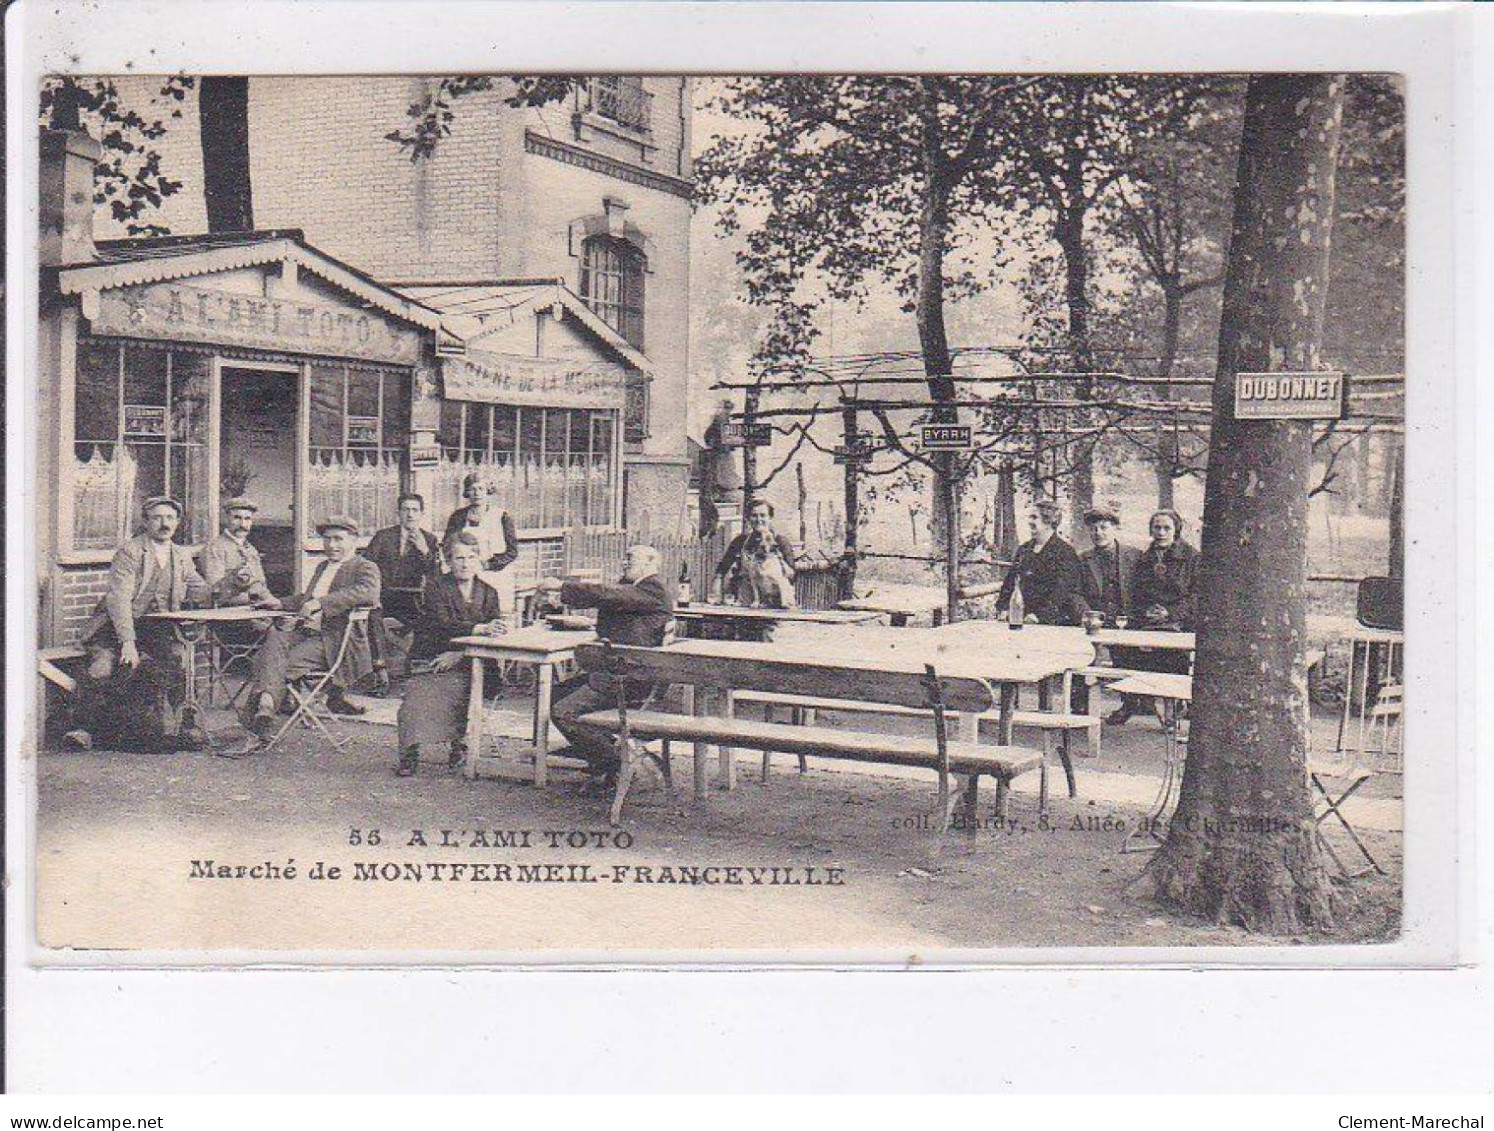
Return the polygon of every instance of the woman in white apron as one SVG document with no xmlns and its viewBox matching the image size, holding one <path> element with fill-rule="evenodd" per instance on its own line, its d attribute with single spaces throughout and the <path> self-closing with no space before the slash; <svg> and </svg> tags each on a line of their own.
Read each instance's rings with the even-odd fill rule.
<svg viewBox="0 0 1494 1131">
<path fill-rule="evenodd" d="M 508 511 L 493 505 L 490 488 L 477 473 L 470 473 L 463 480 L 463 496 L 469 504 L 451 513 L 444 533 L 448 540 L 455 534 L 464 530 L 477 537 L 483 567 L 477 576 L 497 592 L 506 619 L 514 615 L 516 602 L 515 563 L 518 556 L 518 542 L 513 521 Z"/>
</svg>

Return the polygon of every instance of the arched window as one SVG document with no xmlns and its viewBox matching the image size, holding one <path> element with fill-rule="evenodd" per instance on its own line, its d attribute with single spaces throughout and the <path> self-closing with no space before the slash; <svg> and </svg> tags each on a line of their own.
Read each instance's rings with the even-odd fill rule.
<svg viewBox="0 0 1494 1131">
<path fill-rule="evenodd" d="M 645 257 L 634 245 L 611 236 L 597 235 L 584 240 L 579 293 L 590 309 L 640 352 L 644 347 L 644 295 Z"/>
</svg>

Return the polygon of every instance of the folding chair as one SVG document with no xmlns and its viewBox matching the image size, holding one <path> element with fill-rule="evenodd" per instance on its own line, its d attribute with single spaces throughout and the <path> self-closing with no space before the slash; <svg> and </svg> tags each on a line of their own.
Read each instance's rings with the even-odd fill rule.
<svg viewBox="0 0 1494 1131">
<path fill-rule="evenodd" d="M 312 671 L 302 681 L 292 682 L 287 688 L 295 704 L 292 714 L 263 746 L 262 752 L 268 753 L 287 735 L 292 727 L 299 723 L 303 727 L 316 729 L 337 751 L 343 751 L 352 736 L 337 737 L 327 726 L 336 719 L 325 706 L 326 693 L 336 673 L 340 670 L 356 635 L 367 637 L 370 617 L 375 610 L 369 607 L 351 609 L 335 658 L 328 668 Z M 311 684 L 304 690 L 298 682 Z"/>
</svg>

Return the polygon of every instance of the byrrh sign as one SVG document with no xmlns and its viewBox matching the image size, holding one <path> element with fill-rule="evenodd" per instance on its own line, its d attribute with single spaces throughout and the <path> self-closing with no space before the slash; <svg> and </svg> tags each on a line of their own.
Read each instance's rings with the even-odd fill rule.
<svg viewBox="0 0 1494 1131">
<path fill-rule="evenodd" d="M 1235 378 L 1235 418 L 1242 420 L 1317 419 L 1338 419 L 1345 414 L 1347 381 L 1342 373 L 1304 372 L 1280 372 L 1276 373 L 1238 373 Z"/>
</svg>

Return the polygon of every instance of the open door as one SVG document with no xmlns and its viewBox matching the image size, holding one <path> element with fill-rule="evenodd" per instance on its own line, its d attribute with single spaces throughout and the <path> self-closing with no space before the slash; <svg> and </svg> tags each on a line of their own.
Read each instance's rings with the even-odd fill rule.
<svg viewBox="0 0 1494 1131">
<path fill-rule="evenodd" d="M 277 596 L 294 592 L 298 551 L 295 511 L 300 464 L 297 441 L 298 427 L 299 370 L 295 368 L 246 367 L 224 364 L 221 373 L 221 416 L 219 486 L 220 501 L 245 495 L 260 507 L 250 539 L 262 555 L 269 587 Z"/>
</svg>

